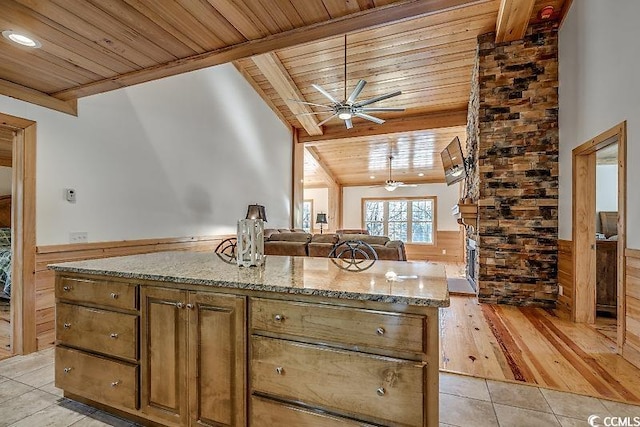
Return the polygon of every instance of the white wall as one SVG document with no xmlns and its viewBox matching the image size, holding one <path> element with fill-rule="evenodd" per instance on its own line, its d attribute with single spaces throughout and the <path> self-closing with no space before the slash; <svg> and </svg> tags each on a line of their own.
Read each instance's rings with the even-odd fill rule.
<svg viewBox="0 0 640 427">
<path fill-rule="evenodd" d="M 617 211 L 618 207 L 617 193 L 618 189 L 618 166 L 616 165 L 603 164 L 603 165 L 596 165 L 596 212 L 605 211 Z"/>
<path fill-rule="evenodd" d="M 0 166 L 0 196 L 5 195 L 12 195 L 12 168 L 10 167 Z"/>
<path fill-rule="evenodd" d="M 640 14 L 640 0 L 618 0 L 614 2 L 599 0 L 580 0 L 572 4 L 568 15 L 560 31 L 559 60 L 559 92 L 560 170 L 559 235 L 560 239 L 571 239 L 572 167 L 571 150 L 620 122 L 627 120 L 627 219 L 627 247 L 640 248 L 640 227 L 634 219 L 640 217 L 640 198 L 634 184 L 640 181 L 640 168 L 634 166 L 640 162 L 640 144 L 638 140 L 640 133 L 640 57 L 637 53 L 640 28 L 637 21 Z"/>
<path fill-rule="evenodd" d="M 245 215 L 248 203 L 265 204 L 269 227 L 289 226 L 291 183 L 291 131 L 283 125 L 237 71 L 229 64 L 172 77 L 81 99 L 77 118 L 5 97 L 0 95 L 0 112 L 37 121 L 37 245 L 68 243 L 71 231 L 86 231 L 90 241 L 99 241 L 235 233 L 236 221 Z M 63 199 L 64 188 L 75 188 L 78 201 L 74 205 Z"/>
<path fill-rule="evenodd" d="M 361 198 L 367 198 L 404 197 L 437 196 L 437 215 L 436 222 L 437 230 L 442 231 L 459 231 L 460 227 L 451 213 L 451 208 L 458 202 L 460 193 L 459 183 L 449 186 L 442 184 L 421 184 L 416 187 L 411 187 L 399 188 L 392 192 L 389 192 L 383 188 L 373 188 L 364 186 L 356 187 L 344 187 L 343 210 L 343 228 L 362 228 Z"/>
<path fill-rule="evenodd" d="M 327 213 L 328 209 L 328 188 L 315 188 L 313 189 L 304 189 L 303 196 L 305 200 L 309 199 L 313 199 L 312 225 L 313 229 L 319 229 L 320 225 L 319 224 L 315 225 L 316 214 L 322 212 Z M 326 229 L 330 227 L 335 230 L 335 225 L 336 224 L 332 225 L 327 224 L 322 227 Z"/>
</svg>

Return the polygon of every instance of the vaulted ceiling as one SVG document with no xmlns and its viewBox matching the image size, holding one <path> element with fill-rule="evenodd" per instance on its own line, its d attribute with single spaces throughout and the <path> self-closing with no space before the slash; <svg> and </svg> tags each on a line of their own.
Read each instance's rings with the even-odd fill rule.
<svg viewBox="0 0 640 427">
<path fill-rule="evenodd" d="M 77 114 L 77 98 L 231 61 L 283 122 L 297 130 L 299 140 L 313 150 L 312 161 L 342 185 L 364 185 L 388 166 L 388 153 L 394 153 L 394 174 L 408 182 L 430 182 L 443 180 L 438 152 L 456 135 L 463 136 L 477 35 L 497 30 L 499 41 L 520 38 L 528 23 L 538 20 L 540 8 L 551 4 L 555 10 L 552 19 L 561 20 L 571 0 L 171 0 L 0 0 L 0 31 L 13 30 L 35 37 L 42 45 L 39 49 L 20 47 L 0 37 L 0 93 L 71 114 Z M 345 98 L 345 33 L 346 37 L 346 88 L 349 93 L 360 78 L 368 81 L 359 99 L 370 98 L 401 89 L 402 95 L 375 104 L 386 107 L 404 107 L 406 111 L 374 113 L 387 122 L 381 125 L 355 118 L 350 132 L 337 117 L 322 126 L 317 125 L 324 119 L 323 109 L 293 101 L 326 104 L 328 99 L 310 86 L 317 83 L 340 100 Z M 309 166 L 305 183 L 315 186 L 313 168 Z"/>
</svg>

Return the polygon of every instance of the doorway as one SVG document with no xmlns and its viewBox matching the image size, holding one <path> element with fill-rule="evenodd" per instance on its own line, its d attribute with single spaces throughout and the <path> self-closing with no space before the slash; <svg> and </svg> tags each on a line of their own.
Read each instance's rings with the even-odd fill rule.
<svg viewBox="0 0 640 427">
<path fill-rule="evenodd" d="M 573 244 L 574 268 L 573 272 L 574 296 L 572 311 L 572 317 L 575 322 L 595 324 L 599 313 L 602 317 L 607 315 L 616 317 L 615 325 L 610 321 L 608 327 L 609 333 L 615 340 L 620 352 L 624 339 L 624 286 L 625 274 L 624 251 L 626 244 L 625 234 L 626 226 L 626 122 L 623 122 L 578 147 L 573 150 Z M 613 171 L 609 171 L 608 181 L 611 185 L 613 179 L 618 189 L 609 189 L 609 193 L 614 199 L 613 203 L 599 204 L 602 210 L 598 211 L 598 175 L 604 175 L 603 168 L 598 166 L 599 162 L 603 166 L 608 163 L 613 165 Z M 601 192 L 607 191 L 602 187 Z"/>
<path fill-rule="evenodd" d="M 35 262 L 36 244 L 35 221 L 36 123 L 30 120 L 0 113 L 0 128 L 11 130 L 13 140 L 11 158 L 11 178 L 11 205 L 10 209 L 11 223 L 11 280 L 10 303 L 10 349 L 12 354 L 27 354 L 37 350 Z"/>
<path fill-rule="evenodd" d="M 13 145 L 17 135 L 15 130 L 6 126 L 0 126 L 0 360 L 9 357 L 13 354 L 12 345 L 11 296 L 12 236 L 12 226 L 11 222 L 12 212 L 12 177 Z"/>
</svg>

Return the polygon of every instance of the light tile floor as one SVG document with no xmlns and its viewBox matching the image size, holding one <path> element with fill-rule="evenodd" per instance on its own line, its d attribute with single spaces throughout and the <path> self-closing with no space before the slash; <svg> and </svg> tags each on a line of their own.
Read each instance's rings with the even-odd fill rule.
<svg viewBox="0 0 640 427">
<path fill-rule="evenodd" d="M 590 397 L 544 389 L 532 386 L 483 379 L 441 372 L 440 377 L 440 416 L 441 426 L 479 427 L 486 426 L 510 427 L 547 426 L 571 427 L 576 426 L 590 426 L 587 420 L 590 415 L 600 416 L 601 425 L 605 416 L 640 417 L 640 407 Z M 94 427 L 109 426 L 128 427 L 137 425 L 96 409 L 62 397 L 62 392 L 53 385 L 54 373 L 53 348 L 25 356 L 17 356 L 0 362 L 0 426 L 49 427 Z"/>
</svg>

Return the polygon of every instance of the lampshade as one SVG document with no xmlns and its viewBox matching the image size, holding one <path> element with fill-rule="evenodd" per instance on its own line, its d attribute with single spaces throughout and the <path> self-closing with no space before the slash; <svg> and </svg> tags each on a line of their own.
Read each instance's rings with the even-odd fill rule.
<svg viewBox="0 0 640 427">
<path fill-rule="evenodd" d="M 327 218 L 326 213 L 319 213 L 317 214 L 316 223 L 324 224 L 327 224 Z"/>
<path fill-rule="evenodd" d="M 252 205 L 248 205 L 248 211 L 247 209 L 246 219 L 261 219 L 266 222 L 267 222 L 265 207 L 261 205 L 254 204 Z"/>
</svg>

